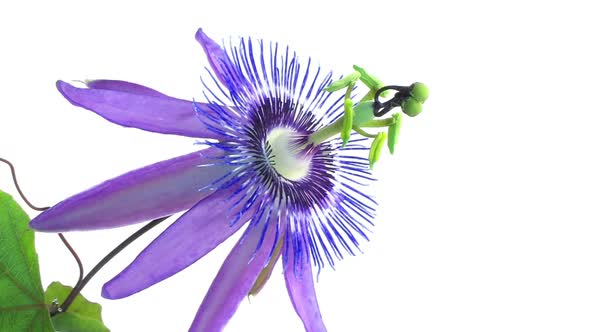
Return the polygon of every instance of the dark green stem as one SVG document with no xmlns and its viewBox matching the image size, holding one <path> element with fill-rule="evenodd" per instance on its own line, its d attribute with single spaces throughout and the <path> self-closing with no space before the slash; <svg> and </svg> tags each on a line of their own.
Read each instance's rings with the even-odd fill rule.
<svg viewBox="0 0 590 332">
<path fill-rule="evenodd" d="M 15 168 L 12 163 L 7 160 L 3 158 L 0 158 L 0 161 L 6 163 L 10 167 L 13 180 L 15 186 L 18 192 L 21 197 L 30 208 L 37 211 L 44 211 L 50 208 L 48 207 L 38 207 L 32 204 L 23 193 L 17 180 Z M 78 285 L 82 280 L 84 271 L 83 270 L 83 266 L 81 261 L 79 257 L 73 248 L 66 239 L 62 233 L 58 233 L 58 236 L 75 259 L 79 269 L 79 277 L 77 283 Z"/>
<path fill-rule="evenodd" d="M 58 235 L 64 244 L 76 260 L 79 270 L 79 277 L 77 283 L 61 306 L 50 307 L 50 316 L 65 312 L 88 282 L 93 278 L 95 274 L 99 271 L 113 258 L 130 244 L 163 221 L 171 216 L 166 216 L 151 221 L 143 227 L 131 235 L 108 254 L 83 278 L 84 271 L 82 263 L 78 255 L 62 233 L 58 233 Z M 0 158 L 0 162 L 6 163 L 10 167 L 14 184 L 20 196 L 31 209 L 38 211 L 44 211 L 50 208 L 48 207 L 38 207 L 32 204 L 26 197 L 22 191 L 17 180 L 15 169 L 12 163 L 3 158 Z"/>
<path fill-rule="evenodd" d="M 122 242 L 102 259 L 83 279 L 82 282 L 77 285 L 68 296 L 56 313 L 53 313 L 53 315 L 66 311 L 72 303 L 77 295 L 78 295 L 85 286 L 94 276 L 99 271 L 113 258 L 129 245 L 141 236 L 171 216 L 166 216 L 153 220 L 134 233 Z"/>
</svg>

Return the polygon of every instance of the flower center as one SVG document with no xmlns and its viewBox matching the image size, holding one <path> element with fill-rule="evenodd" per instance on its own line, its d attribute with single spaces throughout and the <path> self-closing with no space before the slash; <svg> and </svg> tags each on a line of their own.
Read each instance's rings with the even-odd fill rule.
<svg viewBox="0 0 590 332">
<path fill-rule="evenodd" d="M 267 135 L 267 142 L 270 147 L 271 151 L 268 158 L 275 171 L 288 180 L 295 181 L 302 179 L 307 175 L 310 167 L 311 160 L 303 155 L 301 152 L 302 149 L 297 142 L 297 133 L 293 130 L 285 128 L 275 128 Z"/>
</svg>

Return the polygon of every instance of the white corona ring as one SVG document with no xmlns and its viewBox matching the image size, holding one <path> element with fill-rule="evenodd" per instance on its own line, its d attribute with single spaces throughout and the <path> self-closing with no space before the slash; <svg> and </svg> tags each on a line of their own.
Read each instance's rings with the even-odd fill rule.
<svg viewBox="0 0 590 332">
<path fill-rule="evenodd" d="M 267 141 L 272 151 L 270 156 L 268 156 L 275 171 L 288 180 L 295 181 L 302 179 L 307 175 L 310 167 L 310 159 L 303 156 L 301 152 L 301 147 L 297 146 L 295 141 L 298 134 L 293 130 L 285 128 L 275 128 L 268 134 Z"/>
</svg>

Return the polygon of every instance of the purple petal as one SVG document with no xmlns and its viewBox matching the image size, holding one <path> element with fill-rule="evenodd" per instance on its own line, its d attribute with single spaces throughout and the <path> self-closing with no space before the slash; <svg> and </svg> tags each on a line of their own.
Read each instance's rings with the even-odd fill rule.
<svg viewBox="0 0 590 332">
<path fill-rule="evenodd" d="M 309 260 L 302 259 L 301 266 L 297 268 L 297 274 L 293 268 L 294 260 L 294 255 L 293 250 L 284 246 L 289 252 L 283 254 L 284 274 L 287 289 L 293 306 L 303 323 L 307 332 L 323 332 L 327 331 L 322 319 L 314 288 L 314 283 L 311 264 Z"/>
<path fill-rule="evenodd" d="M 114 84 L 115 81 L 98 81 L 95 85 L 109 87 L 105 89 L 85 88 L 78 88 L 62 81 L 57 81 L 56 85 L 61 94 L 72 104 L 92 111 L 110 121 L 125 127 L 131 127 L 153 132 L 194 137 L 218 139 L 223 138 L 220 134 L 208 129 L 195 111 L 195 106 L 193 102 L 165 96 L 154 90 L 129 83 Z M 214 113 L 207 104 L 199 103 L 199 112 L 209 112 Z"/>
<path fill-rule="evenodd" d="M 239 205 L 227 198 L 239 188 L 235 187 L 217 191 L 201 201 L 188 211 L 169 227 L 145 249 L 138 256 L 130 265 L 118 275 L 103 286 L 102 296 L 109 299 L 117 299 L 126 297 L 149 287 L 173 275 L 189 266 L 205 255 L 238 230 L 247 221 L 251 218 L 254 209 L 251 208 L 241 215 L 237 222 L 230 226 L 231 222 L 235 216 L 241 212 L 247 200 L 242 200 Z"/>
<path fill-rule="evenodd" d="M 166 95 L 151 88 L 147 87 L 134 83 L 124 81 L 116 80 L 92 80 L 85 82 L 88 88 L 95 89 L 109 90 L 132 93 L 134 94 L 150 96 L 159 97 L 167 97 Z"/>
<path fill-rule="evenodd" d="M 214 332 L 221 331 L 237 309 L 239 305 L 251 288 L 259 274 L 266 264 L 275 244 L 276 224 L 278 220 L 274 217 L 268 226 L 266 233 L 264 233 L 265 224 L 262 220 L 255 225 L 251 224 L 227 258 L 217 275 L 198 311 L 189 331 L 194 332 Z M 264 234 L 263 244 L 257 249 L 260 238 Z"/>
<path fill-rule="evenodd" d="M 196 39 L 204 49 L 211 67 L 213 70 L 218 80 L 225 86 L 231 89 L 235 89 L 239 90 L 242 86 L 249 86 L 249 84 L 241 72 L 230 59 L 226 51 L 204 33 L 200 27 L 195 36 Z"/>
<path fill-rule="evenodd" d="M 210 148 L 183 156 L 164 161 L 135 170 L 105 182 L 65 200 L 44 212 L 31 221 L 30 226 L 37 231 L 59 232 L 77 230 L 88 230 L 118 227 L 164 216 L 188 209 L 212 192 L 208 190 L 200 190 L 229 171 L 228 166 L 214 166 L 206 164 L 219 161 L 213 159 L 222 156 L 223 152 L 215 148 Z"/>
</svg>

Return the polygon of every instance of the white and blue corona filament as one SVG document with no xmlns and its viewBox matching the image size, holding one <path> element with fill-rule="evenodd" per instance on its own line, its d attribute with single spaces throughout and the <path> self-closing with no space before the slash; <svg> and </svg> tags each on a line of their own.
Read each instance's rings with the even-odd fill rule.
<svg viewBox="0 0 590 332">
<path fill-rule="evenodd" d="M 238 183 L 242 184 L 233 195 L 239 195 L 241 200 L 261 199 L 263 203 L 257 207 L 246 204 L 243 209 L 257 208 L 251 223 L 265 222 L 271 215 L 285 220 L 274 224 L 284 226 L 285 230 L 276 229 L 275 235 L 284 232 L 284 246 L 293 246 L 296 266 L 303 260 L 312 259 L 317 267 L 332 266 L 347 253 L 354 255 L 359 249 L 360 239 L 368 240 L 367 231 L 373 224 L 377 202 L 365 192 L 370 182 L 374 180 L 369 170 L 367 159 L 359 155 L 358 151 L 368 151 L 361 136 L 343 148 L 340 138 L 335 138 L 317 145 L 309 144 L 309 135 L 341 116 L 344 97 L 323 91 L 332 81 L 332 73 L 323 73 L 319 66 L 314 67 L 310 58 L 302 66 L 296 54 L 287 48 L 281 49 L 278 44 L 241 39 L 237 45 L 229 47 L 231 56 L 230 63 L 220 62 L 218 76 L 222 77 L 221 82 L 233 82 L 226 87 L 208 70 L 210 82 L 203 80 L 208 109 L 202 110 L 195 103 L 195 110 L 203 114 L 207 128 L 224 136 L 218 141 L 205 143 L 227 152 L 218 162 L 235 167 L 211 185 L 225 187 Z"/>
</svg>

